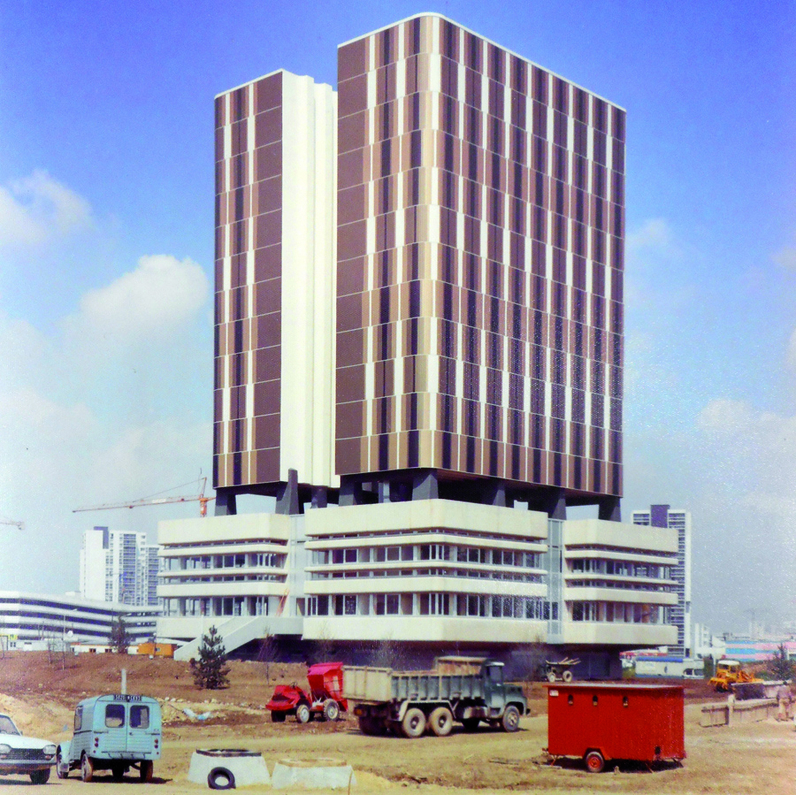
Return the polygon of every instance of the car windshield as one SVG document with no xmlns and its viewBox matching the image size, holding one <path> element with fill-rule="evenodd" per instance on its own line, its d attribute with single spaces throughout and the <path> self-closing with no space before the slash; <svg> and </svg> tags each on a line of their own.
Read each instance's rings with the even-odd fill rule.
<svg viewBox="0 0 796 795">
<path fill-rule="evenodd" d="M 0 715 L 0 733 L 5 734 L 15 735 L 19 735 L 20 733 L 11 719 L 11 718 L 5 715 Z"/>
</svg>

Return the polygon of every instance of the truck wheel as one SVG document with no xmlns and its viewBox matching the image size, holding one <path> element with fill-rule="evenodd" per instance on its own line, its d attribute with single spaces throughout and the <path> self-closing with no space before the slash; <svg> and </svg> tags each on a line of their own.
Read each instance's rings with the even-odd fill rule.
<svg viewBox="0 0 796 795">
<path fill-rule="evenodd" d="M 415 738 L 419 737 L 424 733 L 426 726 L 426 717 L 422 710 L 418 708 L 410 708 L 407 711 L 401 725 L 403 733 L 407 738 Z"/>
<path fill-rule="evenodd" d="M 94 769 L 94 763 L 88 755 L 84 754 L 81 760 L 81 778 L 83 782 L 89 782 L 93 779 Z"/>
<path fill-rule="evenodd" d="M 471 733 L 477 730 L 478 726 L 481 720 L 477 718 L 467 718 L 462 720 L 462 724 L 465 732 Z"/>
<path fill-rule="evenodd" d="M 377 734 L 376 726 L 373 719 L 367 716 L 360 716 L 358 720 L 360 730 L 364 735 L 373 736 Z"/>
<path fill-rule="evenodd" d="M 141 760 L 139 772 L 141 782 L 148 783 L 152 781 L 153 775 L 153 760 Z"/>
<path fill-rule="evenodd" d="M 555 672 L 551 671 L 547 673 L 547 680 L 551 683 L 555 683 L 557 678 Z"/>
<path fill-rule="evenodd" d="M 308 705 L 303 703 L 298 705 L 296 709 L 296 719 L 298 723 L 302 724 L 306 724 L 310 719 L 310 710 Z"/>
<path fill-rule="evenodd" d="M 501 723 L 503 730 L 507 732 L 514 732 L 518 731 L 519 727 L 520 714 L 518 709 L 515 705 L 510 705 L 505 708 Z"/>
<path fill-rule="evenodd" d="M 69 769 L 68 764 L 64 765 L 61 753 L 60 746 L 57 751 L 56 758 L 56 774 L 59 779 L 64 779 L 68 778 L 69 774 Z"/>
<path fill-rule="evenodd" d="M 37 770 L 30 772 L 29 776 L 32 784 L 37 785 L 41 785 L 46 784 L 49 779 L 50 775 L 50 768 L 44 768 L 46 769 Z"/>
<path fill-rule="evenodd" d="M 453 716 L 450 710 L 446 707 L 438 707 L 432 711 L 429 717 L 428 722 L 430 730 L 435 736 L 442 737 L 449 735 L 451 732 L 453 724 Z"/>
<path fill-rule="evenodd" d="M 323 705 L 323 716 L 328 721 L 334 721 L 338 720 L 340 712 L 339 706 L 334 699 L 327 699 Z"/>
<path fill-rule="evenodd" d="M 585 755 L 584 760 L 588 771 L 592 773 L 600 773 L 604 768 L 605 762 L 603 757 L 599 751 L 590 751 Z"/>
<path fill-rule="evenodd" d="M 286 717 L 286 713 L 281 711 L 271 711 L 271 718 L 272 722 L 285 722 Z"/>
<path fill-rule="evenodd" d="M 563 681 L 567 683 L 572 682 L 573 678 L 573 674 L 571 670 L 567 670 L 563 672 L 562 677 Z"/>
</svg>

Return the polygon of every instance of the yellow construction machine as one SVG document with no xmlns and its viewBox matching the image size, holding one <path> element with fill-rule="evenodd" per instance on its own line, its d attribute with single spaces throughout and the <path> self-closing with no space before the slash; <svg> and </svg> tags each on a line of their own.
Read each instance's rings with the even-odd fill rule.
<svg viewBox="0 0 796 795">
<path fill-rule="evenodd" d="M 716 691 L 725 692 L 730 691 L 733 684 L 740 683 L 750 683 L 763 681 L 750 672 L 744 669 L 738 660 L 722 659 L 717 662 L 715 674 L 710 680 L 710 684 L 714 686 Z"/>
</svg>

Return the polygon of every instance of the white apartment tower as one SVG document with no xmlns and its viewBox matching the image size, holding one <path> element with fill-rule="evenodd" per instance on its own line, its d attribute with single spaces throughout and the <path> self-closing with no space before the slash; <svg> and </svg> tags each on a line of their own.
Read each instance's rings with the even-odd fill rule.
<svg viewBox="0 0 796 795">
<path fill-rule="evenodd" d="M 681 509 L 672 509 L 667 505 L 652 505 L 649 510 L 632 511 L 632 524 L 677 530 L 677 562 L 671 569 L 671 577 L 676 583 L 677 604 L 671 608 L 671 624 L 677 626 L 678 636 L 677 644 L 670 649 L 675 655 L 692 656 L 691 599 L 691 513 Z"/>
<path fill-rule="evenodd" d="M 85 531 L 80 556 L 80 593 L 85 598 L 138 606 L 157 605 L 157 579 L 159 567 L 158 545 L 148 544 L 146 533 L 114 530 L 96 526 L 91 530 Z"/>
</svg>

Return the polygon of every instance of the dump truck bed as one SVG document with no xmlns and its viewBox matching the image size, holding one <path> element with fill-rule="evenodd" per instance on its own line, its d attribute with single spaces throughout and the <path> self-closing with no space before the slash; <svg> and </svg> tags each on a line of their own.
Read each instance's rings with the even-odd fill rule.
<svg viewBox="0 0 796 795">
<path fill-rule="evenodd" d="M 429 701 L 484 697 L 484 684 L 481 676 L 472 674 L 446 674 L 435 671 L 431 672 L 398 672 L 385 668 L 346 666 L 344 670 L 344 693 L 346 698 L 359 702 L 381 703 L 394 700 Z"/>
</svg>

